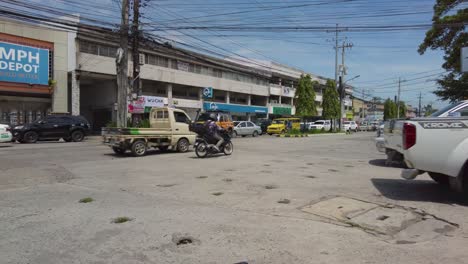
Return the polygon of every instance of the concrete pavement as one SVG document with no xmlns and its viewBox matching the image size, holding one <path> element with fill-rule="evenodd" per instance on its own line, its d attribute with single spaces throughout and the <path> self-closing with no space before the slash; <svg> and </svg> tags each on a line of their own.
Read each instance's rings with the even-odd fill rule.
<svg viewBox="0 0 468 264">
<path fill-rule="evenodd" d="M 243 261 L 257 263 L 467 263 L 468 255 L 464 247 L 468 240 L 468 209 L 452 195 L 425 176 L 415 181 L 405 181 L 399 178 L 400 169 L 384 167 L 384 156 L 376 151 L 373 141 L 374 133 L 360 133 L 352 135 L 316 136 L 305 138 L 280 138 L 264 136 L 257 138 L 235 138 L 233 155 L 198 159 L 194 153 L 160 153 L 156 151 L 140 158 L 115 156 L 110 149 L 93 140 L 81 143 L 44 143 L 0 148 L 0 263 L 234 263 Z M 379 205 L 390 205 L 417 212 L 385 211 L 389 219 L 375 221 L 375 227 L 390 219 L 403 219 L 414 213 L 422 225 L 411 225 L 414 230 L 405 229 L 397 234 L 406 238 L 397 240 L 369 232 L 374 223 L 368 224 L 374 211 L 364 211 L 354 219 L 347 211 L 345 221 L 303 209 L 338 196 L 353 200 L 339 200 L 338 204 L 331 202 L 324 208 L 339 207 L 354 206 L 354 200 Z M 131 221 L 119 224 L 112 223 L 113 218 L 127 216 Z M 92 203 L 78 203 L 83 197 L 93 197 Z M 432 224 L 431 214 L 444 221 Z M 405 227 L 411 224 L 398 222 L 392 225 Z M 410 235 L 422 236 L 429 233 L 433 235 L 418 238 Z"/>
</svg>

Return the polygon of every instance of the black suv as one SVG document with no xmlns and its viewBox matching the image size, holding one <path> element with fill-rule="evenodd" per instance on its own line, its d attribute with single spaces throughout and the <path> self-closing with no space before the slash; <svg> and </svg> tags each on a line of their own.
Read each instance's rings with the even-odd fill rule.
<svg viewBox="0 0 468 264">
<path fill-rule="evenodd" d="M 82 141 L 86 135 L 90 132 L 91 128 L 90 124 L 84 117 L 80 116 L 50 115 L 31 123 L 17 126 L 13 128 L 13 140 L 22 143 L 34 143 L 39 140 L 58 140 L 62 138 L 67 142 L 72 142 L 70 141 L 78 142 Z"/>
</svg>

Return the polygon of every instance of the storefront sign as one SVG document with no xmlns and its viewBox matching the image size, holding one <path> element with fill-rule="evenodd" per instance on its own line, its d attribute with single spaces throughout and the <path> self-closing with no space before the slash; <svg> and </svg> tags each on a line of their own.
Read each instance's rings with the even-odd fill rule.
<svg viewBox="0 0 468 264">
<path fill-rule="evenodd" d="M 205 87 L 203 90 L 203 97 L 206 98 L 213 98 L 213 88 L 211 87 Z"/>
<path fill-rule="evenodd" d="M 273 114 L 280 115 L 291 115 L 292 111 L 292 109 L 288 107 L 273 107 Z"/>
<path fill-rule="evenodd" d="M 201 106 L 201 101 L 196 100 L 180 99 L 173 99 L 173 105 L 174 107 L 191 108 L 200 109 L 202 105 Z"/>
<path fill-rule="evenodd" d="M 131 113 L 142 113 L 149 112 L 152 106 L 153 107 L 162 107 L 165 105 L 165 101 L 166 99 L 162 97 L 148 96 L 138 96 L 137 100 L 129 102 L 128 107 L 128 112 Z"/>
<path fill-rule="evenodd" d="M 180 70 L 185 71 L 189 71 L 189 63 L 184 62 L 180 61 L 177 61 L 177 69 Z"/>
<path fill-rule="evenodd" d="M 0 42 L 0 81 L 7 82 L 24 83 L 31 84 L 48 85 L 49 81 L 49 50 L 22 45 Z"/>
<path fill-rule="evenodd" d="M 229 112 L 244 113 L 262 113 L 266 114 L 268 112 L 268 108 L 266 107 L 255 106 L 241 105 L 229 104 L 221 103 L 209 102 L 205 102 L 203 106 L 205 110 L 220 110 Z"/>
<path fill-rule="evenodd" d="M 285 95 L 289 95 L 290 93 L 290 88 L 288 87 L 284 87 L 282 88 L 283 92 L 282 94 Z"/>
</svg>

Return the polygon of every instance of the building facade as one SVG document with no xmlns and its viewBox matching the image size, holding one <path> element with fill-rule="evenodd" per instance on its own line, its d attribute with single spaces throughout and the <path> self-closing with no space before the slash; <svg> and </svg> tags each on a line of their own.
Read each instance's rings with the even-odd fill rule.
<svg viewBox="0 0 468 264">
<path fill-rule="evenodd" d="M 291 116 L 295 114 L 294 99 L 295 91 L 299 78 L 304 72 L 287 66 L 271 63 L 260 62 L 254 66 L 231 58 L 223 60 L 171 47 L 146 43 L 140 50 L 140 76 L 142 88 L 142 97 L 138 101 L 139 106 L 131 106 L 132 110 L 144 111 L 141 105 L 154 106 L 153 102 L 157 101 L 161 105 L 171 106 L 183 109 L 193 118 L 199 109 L 210 110 L 221 110 L 230 112 L 234 120 L 254 120 L 261 118 L 284 116 Z M 76 67 L 70 76 L 72 85 L 71 92 L 72 110 L 73 114 L 82 114 L 97 128 L 105 126 L 107 122 L 114 119 L 116 114 L 116 74 L 114 57 L 118 47 L 117 42 L 102 38 L 91 37 L 79 32 L 75 41 Z M 322 89 L 316 89 L 316 99 L 320 105 L 322 97 Z M 313 79 L 325 84 L 326 80 L 320 77 L 313 76 Z M 207 97 L 202 94 L 205 89 L 211 90 L 211 96 Z M 133 62 L 129 55 L 129 69 L 132 69 Z M 130 79 L 134 78 L 129 70 Z"/>
<path fill-rule="evenodd" d="M 81 115 L 88 119 L 96 131 L 116 119 L 117 88 L 115 58 L 118 47 L 118 35 L 108 31 L 98 29 L 60 30 L 45 25 L 39 26 L 16 21 L 0 20 L 0 122 L 14 124 L 33 121 L 49 113 L 68 113 L 74 115 Z M 290 116 L 295 115 L 294 98 L 299 79 L 305 72 L 295 68 L 272 62 L 259 62 L 242 60 L 234 58 L 220 59 L 164 44 L 146 40 L 142 44 L 139 52 L 141 96 L 129 102 L 129 113 L 144 113 L 150 106 L 167 106 L 181 108 L 194 118 L 199 110 L 221 110 L 230 112 L 234 120 L 251 120 Z M 321 115 L 322 92 L 327 79 L 310 73 L 313 80 L 320 84 L 315 87 L 318 115 Z M 130 87 L 136 78 L 132 74 L 133 62 L 130 50 L 128 72 Z M 209 97 L 202 93 L 206 90 L 211 91 Z"/>
<path fill-rule="evenodd" d="M 1 18 L 0 23 L 0 123 L 15 124 L 30 122 L 41 117 L 50 112 L 67 112 L 68 98 L 68 92 L 67 88 L 68 82 L 67 76 L 68 52 L 68 32 L 29 24 Z"/>
</svg>

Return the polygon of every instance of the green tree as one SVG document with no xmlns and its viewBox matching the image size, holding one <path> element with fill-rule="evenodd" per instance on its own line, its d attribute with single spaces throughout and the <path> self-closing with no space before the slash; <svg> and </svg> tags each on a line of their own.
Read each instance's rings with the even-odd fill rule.
<svg viewBox="0 0 468 264">
<path fill-rule="evenodd" d="M 468 33 L 464 24 L 468 21 L 468 8 L 460 9 L 454 13 L 451 9 L 465 2 L 465 0 L 437 0 L 434 6 L 433 25 L 431 29 L 427 31 L 424 41 L 419 47 L 418 52 L 422 55 L 429 49 L 433 50 L 442 49 L 445 53 L 444 57 L 445 63 L 441 66 L 448 72 L 437 81 L 440 87 L 433 93 L 445 100 L 456 101 L 461 99 L 468 98 L 468 73 L 461 73 L 461 47 L 468 46 Z"/>
<path fill-rule="evenodd" d="M 341 111 L 340 106 L 339 97 L 338 93 L 336 89 L 336 86 L 334 81 L 328 80 L 326 86 L 326 88 L 323 95 L 322 108 L 323 108 L 322 112 L 322 116 L 324 119 L 328 119 L 332 121 L 336 119 L 340 118 Z"/>
<path fill-rule="evenodd" d="M 400 113 L 399 116 L 400 118 L 404 118 L 406 117 L 407 107 L 404 101 L 400 101 L 399 104 L 400 104 L 399 113 Z"/>
<path fill-rule="evenodd" d="M 397 106 L 395 102 L 389 98 L 384 102 L 384 120 L 388 120 L 393 119 L 397 117 Z"/>
<path fill-rule="evenodd" d="M 437 109 L 434 109 L 432 105 L 433 104 L 429 104 L 425 106 L 424 105 L 423 109 L 425 116 L 429 116 L 433 113 L 437 111 Z"/>
<path fill-rule="evenodd" d="M 296 115 L 301 117 L 318 115 L 317 114 L 315 99 L 315 94 L 314 85 L 317 85 L 317 82 L 312 82 L 311 77 L 308 73 L 307 75 L 302 75 L 299 81 L 298 86 L 296 90 L 294 99 L 294 103 L 296 107 Z"/>
</svg>

